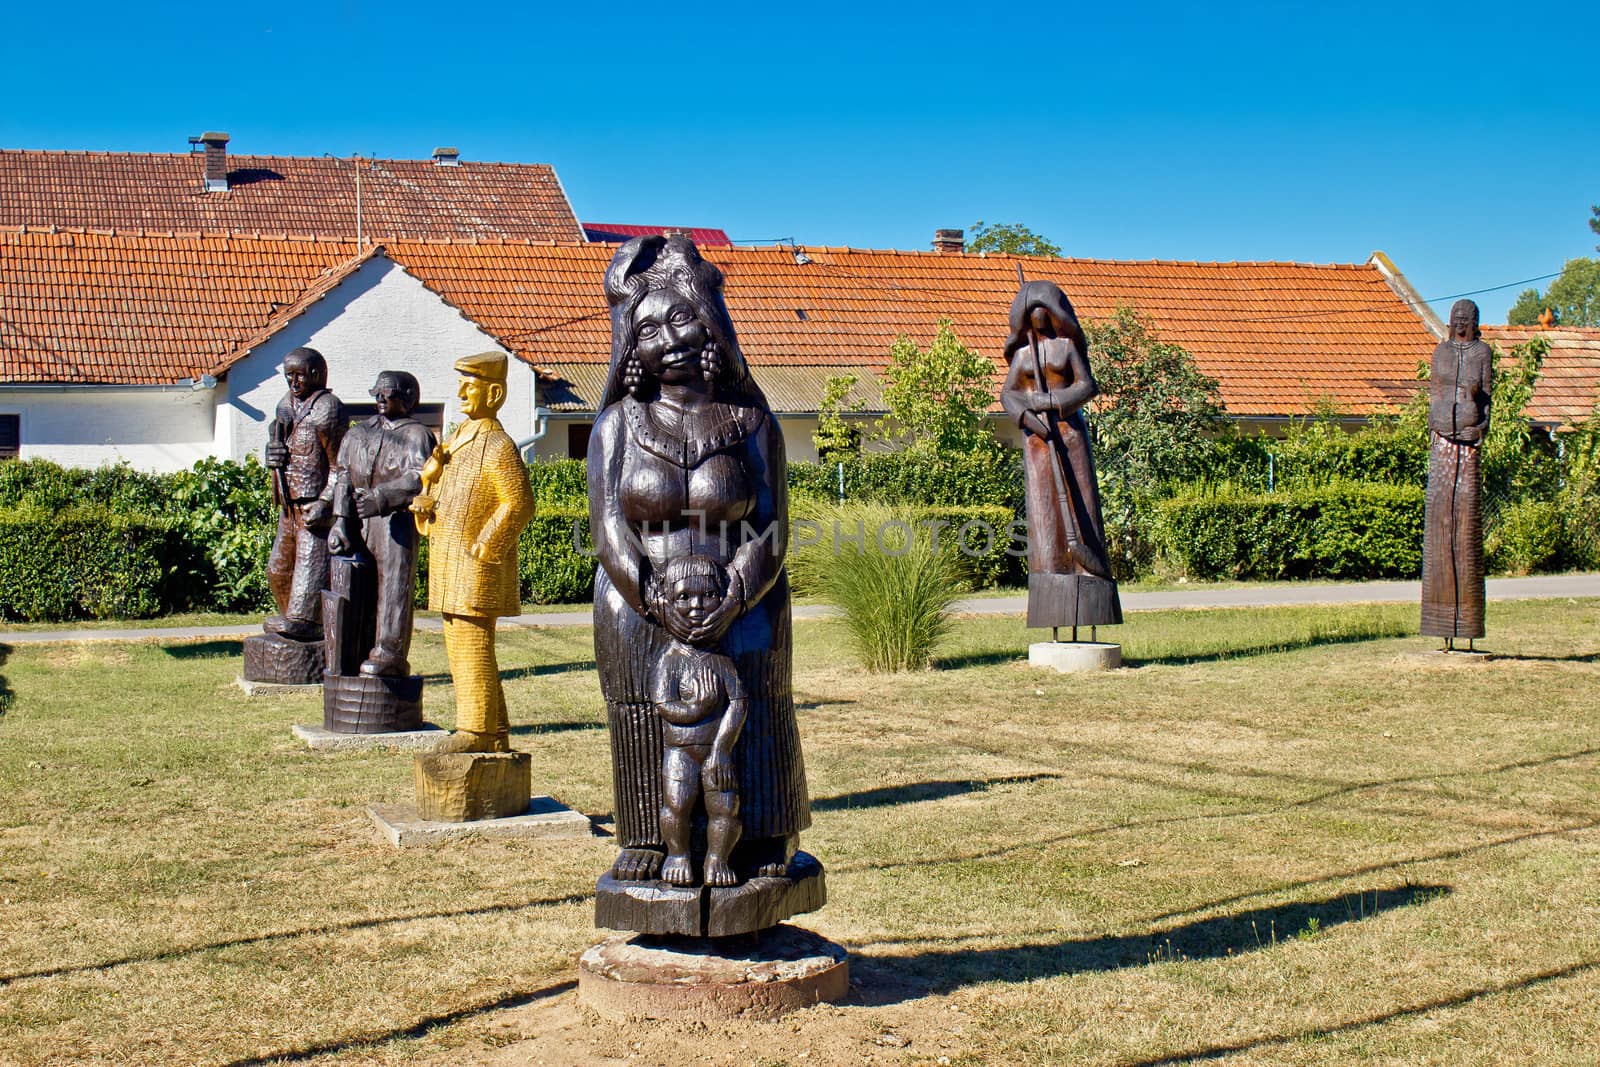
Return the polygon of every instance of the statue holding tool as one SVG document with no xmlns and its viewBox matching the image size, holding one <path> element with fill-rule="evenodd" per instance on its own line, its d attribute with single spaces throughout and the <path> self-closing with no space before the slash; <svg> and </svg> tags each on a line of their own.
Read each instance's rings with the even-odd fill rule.
<svg viewBox="0 0 1600 1067">
<path fill-rule="evenodd" d="M 1002 406 L 1021 431 L 1026 498 L 1029 572 L 1029 627 L 1072 627 L 1093 626 L 1121 623 L 1120 601 L 1109 560 L 1087 422 L 1083 409 L 1099 392 L 1088 361 L 1088 345 L 1073 308 L 1063 291 L 1050 281 L 1023 281 L 1012 304 L 1005 354 L 1009 369 L 1000 397 Z"/>
</svg>

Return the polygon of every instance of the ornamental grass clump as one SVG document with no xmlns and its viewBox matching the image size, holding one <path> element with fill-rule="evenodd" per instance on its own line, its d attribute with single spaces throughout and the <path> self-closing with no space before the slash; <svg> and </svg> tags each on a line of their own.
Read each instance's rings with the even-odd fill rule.
<svg viewBox="0 0 1600 1067">
<path fill-rule="evenodd" d="M 823 565 L 820 584 L 824 595 L 841 610 L 860 662 L 870 672 L 894 672 L 926 667 L 938 642 L 946 635 L 950 625 L 949 610 L 961 587 L 961 572 L 950 543 L 936 544 L 927 530 L 917 528 L 898 510 L 880 506 L 845 507 L 827 517 L 830 535 L 837 519 L 840 537 L 826 546 L 834 550 Z"/>
</svg>

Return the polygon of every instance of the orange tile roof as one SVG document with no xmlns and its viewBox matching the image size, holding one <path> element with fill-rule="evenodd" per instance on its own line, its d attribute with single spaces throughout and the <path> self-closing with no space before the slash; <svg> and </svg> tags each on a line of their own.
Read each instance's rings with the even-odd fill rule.
<svg viewBox="0 0 1600 1067">
<path fill-rule="evenodd" d="M 0 381 L 129 384 L 167 384 L 206 373 L 269 323 L 280 309 L 290 307 L 360 254 L 355 242 L 284 237 L 234 236 L 141 237 L 82 231 L 57 233 L 0 231 Z"/>
<path fill-rule="evenodd" d="M 1028 277 L 1057 281 L 1085 318 L 1108 317 L 1120 304 L 1132 305 L 1153 318 L 1163 338 L 1188 348 L 1204 371 L 1221 380 L 1224 400 L 1235 416 L 1304 415 L 1330 396 L 1346 414 L 1365 415 L 1403 405 L 1416 391 L 1416 365 L 1430 354 L 1437 339 L 1373 266 L 1276 263 L 1192 263 L 1023 258 Z M 811 263 L 798 265 L 790 248 L 733 248 L 706 252 L 727 274 L 726 300 L 751 364 L 882 367 L 896 333 L 906 332 L 925 345 L 938 318 L 948 316 L 965 343 L 998 359 L 1016 279 L 1016 257 L 806 247 Z M 401 242 L 388 245 L 388 253 L 486 329 L 536 365 L 601 362 L 609 358 L 609 327 L 600 284 L 611 248 L 486 243 L 450 246 Z"/>
<path fill-rule="evenodd" d="M 356 233 L 356 160 L 321 157 L 227 155 L 229 189 L 210 193 L 203 191 L 204 154 L 179 154 L 0 150 L 0 225 L 111 228 L 121 231 L 261 232 L 354 237 Z M 462 161 L 458 166 L 438 166 L 429 160 L 360 160 L 362 233 L 367 239 L 408 238 L 451 239 L 497 237 L 582 241 L 582 231 L 552 166 Z"/>
<path fill-rule="evenodd" d="M 1600 402 L 1600 328 L 1587 328 L 1491 325 L 1481 327 L 1484 338 L 1496 344 L 1502 352 L 1509 354 L 1515 346 L 1536 337 L 1544 337 L 1551 344 L 1526 413 L 1537 422 L 1553 425 L 1568 425 L 1580 422 L 1594 414 Z"/>
<path fill-rule="evenodd" d="M 171 381 L 200 372 L 219 373 L 337 280 L 363 252 L 352 242 L 209 236 L 139 237 L 0 233 L 0 378 L 13 381 Z M 1021 259 L 1029 277 L 1057 280 L 1085 318 L 1103 317 L 1127 303 L 1150 315 L 1164 338 L 1188 348 L 1204 371 L 1222 380 L 1223 399 L 1236 417 L 1305 414 L 1327 395 L 1349 414 L 1367 414 L 1404 403 L 1416 389 L 1415 368 L 1437 341 L 1373 266 L 1266 263 L 1191 263 Z M 752 365 L 879 368 L 900 331 L 926 345 L 939 317 L 950 317 L 964 342 L 998 361 L 1016 278 L 1016 257 L 806 248 L 812 262 L 799 266 L 789 248 L 726 248 L 707 253 L 727 274 L 727 302 Z M 389 241 L 382 251 L 524 360 L 543 368 L 607 362 L 611 343 L 601 279 L 612 247 L 515 241 Z"/>
</svg>

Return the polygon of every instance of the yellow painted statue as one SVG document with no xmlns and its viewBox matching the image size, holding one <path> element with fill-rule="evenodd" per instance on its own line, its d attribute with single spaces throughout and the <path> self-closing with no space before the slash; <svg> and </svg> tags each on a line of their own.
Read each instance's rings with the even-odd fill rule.
<svg viewBox="0 0 1600 1067">
<path fill-rule="evenodd" d="M 509 722 L 495 654 L 496 618 L 520 613 L 517 549 L 519 536 L 534 512 L 532 491 L 525 467 L 513 441 L 495 417 L 506 398 L 507 356 L 492 352 L 462 358 L 453 365 L 462 376 L 458 392 L 466 420 L 447 441 L 440 443 L 422 469 L 422 492 L 411 505 L 420 533 L 430 538 L 428 607 L 442 612 L 445 643 L 456 695 L 458 730 L 435 749 L 439 752 L 509 752 Z"/>
</svg>

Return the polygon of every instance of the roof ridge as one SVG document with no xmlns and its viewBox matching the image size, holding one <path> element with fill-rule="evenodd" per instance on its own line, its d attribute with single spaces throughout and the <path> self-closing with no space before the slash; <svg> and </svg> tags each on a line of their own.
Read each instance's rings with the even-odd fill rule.
<svg viewBox="0 0 1600 1067">
<path fill-rule="evenodd" d="M 93 149 L 45 149 L 0 147 L 0 155 L 56 156 L 184 159 L 201 157 L 202 153 L 195 151 L 169 151 Z M 433 157 L 409 157 L 344 156 L 327 153 L 306 155 L 228 151 L 228 159 L 274 159 L 310 162 L 347 163 L 356 157 L 367 163 L 411 163 L 434 165 Z M 461 159 L 454 167 L 531 167 L 553 169 L 553 163 L 539 161 L 480 160 Z"/>
</svg>

